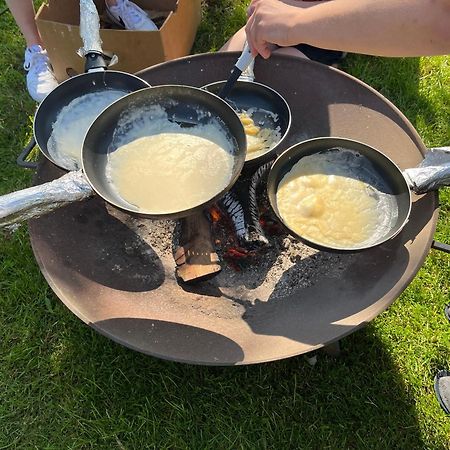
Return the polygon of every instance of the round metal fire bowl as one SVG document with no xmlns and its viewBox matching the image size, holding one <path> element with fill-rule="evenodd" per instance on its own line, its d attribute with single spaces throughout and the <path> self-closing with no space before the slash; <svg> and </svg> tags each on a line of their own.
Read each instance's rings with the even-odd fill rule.
<svg viewBox="0 0 450 450">
<path fill-rule="evenodd" d="M 308 352 L 340 339 L 361 327 L 386 309 L 410 283 L 429 252 L 438 215 L 436 194 L 430 193 L 423 196 L 414 195 L 410 219 L 400 234 L 383 245 L 352 255 L 352 261 L 336 276 L 318 268 L 315 282 L 307 286 L 295 285 L 290 293 L 281 295 L 278 283 L 256 297 L 254 286 L 233 284 L 226 289 L 218 284 L 218 277 L 197 286 L 186 287 L 178 284 L 174 274 L 175 264 L 170 252 L 159 252 L 157 236 L 148 232 L 154 222 L 136 218 L 106 206 L 98 197 L 78 204 L 74 204 L 30 223 L 31 240 L 37 261 L 50 286 L 70 310 L 92 328 L 119 343 L 143 353 L 171 360 L 210 365 L 250 364 L 281 359 Z M 274 55 L 268 61 L 257 58 L 255 65 L 256 80 L 273 88 L 286 98 L 292 111 L 292 124 L 281 151 L 303 140 L 320 136 L 339 136 L 364 142 L 380 150 L 394 161 L 402 170 L 419 164 L 426 150 L 415 130 L 399 110 L 381 95 L 360 81 L 338 70 L 302 59 Z M 214 81 L 226 79 L 237 58 L 238 53 L 191 56 L 152 67 L 138 74 L 152 85 L 172 83 L 200 87 Z M 58 177 L 62 172 L 44 160 L 37 173 L 37 183 Z M 315 261 L 324 261 L 329 255 L 319 251 Z"/>
</svg>

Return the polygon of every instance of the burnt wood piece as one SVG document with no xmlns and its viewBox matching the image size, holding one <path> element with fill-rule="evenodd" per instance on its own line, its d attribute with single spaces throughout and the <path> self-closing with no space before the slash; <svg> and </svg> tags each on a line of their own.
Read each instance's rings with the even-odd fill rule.
<svg viewBox="0 0 450 450">
<path fill-rule="evenodd" d="M 199 213 L 181 220 L 181 229 L 179 246 L 174 253 L 174 258 L 177 265 L 176 270 L 177 277 L 186 283 L 193 283 L 209 279 L 218 274 L 221 270 L 220 260 L 215 250 L 212 240 L 210 222 L 204 213 Z"/>
<path fill-rule="evenodd" d="M 264 247 L 270 244 L 261 226 L 259 208 L 257 200 L 257 191 L 262 180 L 266 177 L 271 166 L 272 161 L 261 166 L 254 172 L 241 175 L 237 182 L 229 192 L 224 196 L 220 202 L 220 206 L 229 216 L 235 228 L 236 235 L 238 239 L 240 246 L 249 250 L 253 250 L 259 247 Z"/>
</svg>

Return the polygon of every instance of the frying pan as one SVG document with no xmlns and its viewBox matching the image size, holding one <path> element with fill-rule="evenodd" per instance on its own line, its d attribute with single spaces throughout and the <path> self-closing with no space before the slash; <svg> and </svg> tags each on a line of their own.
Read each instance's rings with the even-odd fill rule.
<svg viewBox="0 0 450 450">
<path fill-rule="evenodd" d="M 290 233 L 312 247 L 327 251 L 359 251 L 380 245 L 400 233 L 407 222 L 410 214 L 412 202 L 410 188 L 402 172 L 394 162 L 378 150 L 364 143 L 348 139 L 333 137 L 322 137 L 304 141 L 294 145 L 281 154 L 274 163 L 269 172 L 267 186 L 267 191 L 270 203 L 274 212 Z M 289 227 L 286 223 L 279 211 L 277 203 L 277 194 L 279 183 L 283 178 L 300 159 L 306 156 L 331 151 L 340 151 L 344 148 L 358 152 L 365 160 L 364 166 L 357 177 L 369 185 L 380 187 L 388 194 L 391 201 L 389 207 L 379 209 L 378 214 L 383 216 L 383 223 L 388 224 L 380 233 L 361 244 L 353 246 L 333 246 L 306 238 Z"/>
<path fill-rule="evenodd" d="M 53 125 L 62 109 L 76 99 L 84 95 L 107 90 L 118 90 L 128 93 L 150 86 L 145 81 L 133 75 L 123 72 L 102 70 L 97 72 L 90 72 L 78 75 L 65 81 L 59 85 L 51 92 L 46 97 L 39 106 L 35 115 L 33 129 L 35 139 L 41 150 L 44 156 L 56 165 L 64 169 L 68 170 L 71 168 L 62 165 L 50 155 L 47 144 L 53 130 Z"/>
<path fill-rule="evenodd" d="M 246 81 L 238 80 L 227 96 L 226 101 L 237 111 L 247 111 L 253 108 L 257 110 L 251 115 L 255 123 L 267 128 L 274 129 L 278 128 L 282 139 L 273 147 L 264 153 L 245 161 L 245 168 L 255 168 L 272 159 L 275 155 L 288 133 L 291 123 L 291 112 L 288 104 L 284 98 L 277 92 L 271 88 L 263 84 L 253 81 Z M 219 94 L 226 81 L 218 81 L 207 85 L 202 88 L 215 94 Z"/>
<path fill-rule="evenodd" d="M 0 226 L 8 226 L 30 218 L 40 216 L 75 201 L 83 200 L 97 192 L 104 200 L 128 213 L 143 217 L 155 219 L 174 219 L 188 216 L 202 210 L 214 202 L 230 189 L 237 179 L 243 167 L 246 153 L 246 138 L 240 119 L 228 103 L 213 94 L 198 88 L 175 85 L 168 85 L 147 88 L 131 93 L 117 100 L 102 111 L 89 128 L 84 140 L 81 155 L 83 170 L 73 171 L 54 181 L 22 190 L 0 197 Z M 218 133 L 230 141 L 233 160 L 233 166 L 227 185 L 204 202 L 184 210 L 162 214 L 142 210 L 121 198 L 113 188 L 114 180 L 107 173 L 108 155 L 119 146 L 136 138 L 133 128 L 134 121 L 151 120 L 156 107 L 165 111 L 169 120 L 178 123 L 181 129 L 186 126 L 192 129 L 192 124 L 206 125 L 214 124 Z M 196 130 L 187 130 L 188 134 L 198 133 Z"/>
<path fill-rule="evenodd" d="M 65 170 L 71 169 L 56 161 L 49 152 L 47 144 L 53 130 L 53 125 L 62 109 L 76 99 L 84 95 L 107 90 L 118 90 L 127 93 L 150 86 L 147 82 L 136 76 L 123 72 L 106 70 L 107 66 L 103 53 L 96 49 L 101 48 L 98 35 L 99 23 L 98 14 L 95 6 L 84 0 L 80 5 L 80 32 L 85 45 L 85 69 L 86 73 L 75 76 L 61 83 L 43 99 L 35 113 L 33 129 L 34 138 L 16 160 L 19 165 L 30 168 L 35 168 L 36 164 L 27 162 L 26 158 L 37 143 L 43 155 L 53 163 Z"/>
<path fill-rule="evenodd" d="M 105 200 L 111 204 L 129 213 L 154 219 L 174 219 L 191 215 L 202 210 L 222 197 L 235 183 L 243 167 L 246 153 L 246 139 L 240 119 L 227 102 L 208 92 L 198 88 L 175 85 L 167 85 L 142 89 L 119 99 L 106 108 L 96 119 L 92 124 L 87 133 L 83 144 L 82 155 L 82 163 L 85 176 L 95 191 Z M 142 118 L 150 115 L 154 106 L 163 108 L 170 121 L 177 122 L 182 128 L 186 126 L 191 129 L 192 124 L 204 125 L 213 124 L 217 127 L 218 133 L 223 133 L 232 144 L 233 152 L 233 168 L 227 186 L 215 193 L 205 202 L 194 207 L 180 211 L 163 214 L 140 210 L 120 197 L 114 189 L 110 179 L 106 176 L 109 155 L 117 149 L 117 142 L 116 130 L 121 129 L 126 130 L 130 128 L 133 121 L 132 117 L 138 116 Z"/>
</svg>

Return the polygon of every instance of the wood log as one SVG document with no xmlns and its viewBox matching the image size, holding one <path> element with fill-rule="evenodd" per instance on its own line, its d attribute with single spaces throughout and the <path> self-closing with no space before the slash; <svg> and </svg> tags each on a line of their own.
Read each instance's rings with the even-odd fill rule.
<svg viewBox="0 0 450 450">
<path fill-rule="evenodd" d="M 181 220 L 181 229 L 179 246 L 174 253 L 174 258 L 177 265 L 176 270 L 177 277 L 186 283 L 194 283 L 207 280 L 218 274 L 221 270 L 220 260 L 215 250 L 212 238 L 210 222 L 204 213 L 199 213 Z"/>
</svg>

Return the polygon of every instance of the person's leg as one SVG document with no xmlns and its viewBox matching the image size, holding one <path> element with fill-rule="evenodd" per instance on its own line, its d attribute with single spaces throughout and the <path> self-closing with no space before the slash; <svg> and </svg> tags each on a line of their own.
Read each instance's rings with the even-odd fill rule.
<svg viewBox="0 0 450 450">
<path fill-rule="evenodd" d="M 28 92 L 33 99 L 38 102 L 42 101 L 48 93 L 52 91 L 58 84 L 51 67 L 47 54 L 45 50 L 35 22 L 35 14 L 32 0 L 5 0 L 18 26 L 24 37 L 27 46 L 24 57 L 24 68 L 28 73 L 26 78 Z"/>
<path fill-rule="evenodd" d="M 30 47 L 37 44 L 42 46 L 42 42 L 35 21 L 35 14 L 33 4 L 31 0 L 6 0 L 6 3 L 12 14 L 26 41 L 27 46 Z"/>
<path fill-rule="evenodd" d="M 294 47 L 281 47 L 273 51 L 274 54 L 282 54 L 297 57 L 309 59 L 306 55 Z"/>
<path fill-rule="evenodd" d="M 245 28 L 242 28 L 236 32 L 219 50 L 219 52 L 232 51 L 242 51 L 243 48 L 246 40 Z"/>
</svg>

